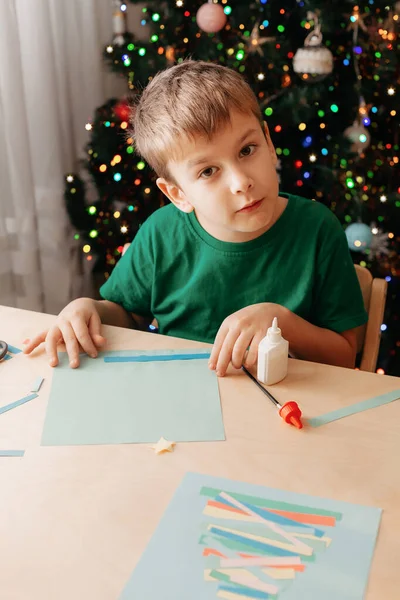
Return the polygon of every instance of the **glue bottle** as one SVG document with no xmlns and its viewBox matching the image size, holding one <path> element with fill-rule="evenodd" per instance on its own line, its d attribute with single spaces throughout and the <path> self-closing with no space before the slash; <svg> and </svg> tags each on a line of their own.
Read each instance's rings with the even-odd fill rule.
<svg viewBox="0 0 400 600">
<path fill-rule="evenodd" d="M 258 365 L 257 376 L 258 380 L 267 385 L 271 385 L 277 383 L 285 378 L 287 374 L 289 345 L 288 341 L 282 337 L 281 330 L 278 326 L 278 321 L 275 316 L 271 327 L 267 330 L 267 334 L 261 341 L 258 348 Z"/>
</svg>

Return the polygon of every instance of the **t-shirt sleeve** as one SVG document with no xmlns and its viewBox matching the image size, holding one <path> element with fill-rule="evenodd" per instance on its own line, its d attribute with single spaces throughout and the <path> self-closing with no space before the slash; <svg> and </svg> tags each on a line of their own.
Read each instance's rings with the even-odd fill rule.
<svg viewBox="0 0 400 600">
<path fill-rule="evenodd" d="M 313 321 L 315 325 L 335 331 L 339 333 L 363 325 L 368 320 L 357 275 L 352 261 L 345 234 L 336 216 L 329 212 L 325 217 L 321 235 L 316 272 L 316 281 L 314 289 L 313 316 Z"/>
<path fill-rule="evenodd" d="M 151 228 L 147 221 L 141 227 L 126 252 L 121 258 L 107 281 L 100 287 L 100 294 L 102 298 L 116 303 L 122 306 L 126 311 L 146 317 L 151 317 L 151 295 L 153 283 L 154 265 L 154 257 L 151 236 Z"/>
</svg>

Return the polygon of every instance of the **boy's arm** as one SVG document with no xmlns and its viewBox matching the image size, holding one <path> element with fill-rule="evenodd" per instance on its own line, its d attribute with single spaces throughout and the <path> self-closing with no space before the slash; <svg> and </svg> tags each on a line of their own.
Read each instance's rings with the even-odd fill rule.
<svg viewBox="0 0 400 600">
<path fill-rule="evenodd" d="M 343 367 L 354 368 L 356 353 L 356 328 L 339 333 L 312 324 L 280 305 L 272 303 L 260 303 L 243 308 L 226 318 L 218 331 L 211 354 L 209 362 L 209 367 L 216 370 L 217 376 L 224 376 L 231 361 L 235 368 L 240 368 L 243 364 L 247 367 L 251 367 L 257 362 L 258 345 L 272 323 L 274 317 L 278 317 L 278 324 L 282 331 L 282 335 L 289 343 L 289 351 L 292 356 L 306 360 L 334 365 Z"/>
<path fill-rule="evenodd" d="M 152 319 L 141 316 L 133 313 L 128 313 L 120 304 L 106 300 L 100 300 L 95 302 L 94 300 L 96 309 L 100 317 L 102 324 L 117 326 L 119 327 L 132 328 L 140 330 L 145 330 L 150 324 Z"/>
<path fill-rule="evenodd" d="M 354 369 L 357 349 L 356 328 L 339 333 L 312 324 L 295 314 L 285 307 L 280 306 L 278 319 L 279 325 L 282 330 L 283 337 L 289 341 L 289 347 L 291 356 L 310 361 L 351 368 Z"/>
</svg>

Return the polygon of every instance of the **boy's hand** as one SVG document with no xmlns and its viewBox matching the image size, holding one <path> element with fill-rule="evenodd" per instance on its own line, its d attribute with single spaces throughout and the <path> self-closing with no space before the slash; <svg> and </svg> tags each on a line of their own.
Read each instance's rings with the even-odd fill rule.
<svg viewBox="0 0 400 600">
<path fill-rule="evenodd" d="M 278 322 L 283 307 L 277 304 L 269 303 L 261 303 L 248 306 L 228 316 L 223 322 L 216 336 L 214 344 L 209 361 L 209 367 L 215 371 L 218 376 L 224 376 L 230 362 L 237 370 L 244 364 L 247 368 L 251 367 L 256 363 L 258 354 L 258 346 L 261 340 L 266 334 L 268 329 L 272 324 L 273 317 L 278 317 Z"/>
<path fill-rule="evenodd" d="M 89 298 L 80 298 L 68 304 L 59 314 L 54 325 L 48 330 L 44 331 L 31 340 L 25 340 L 24 354 L 29 354 L 38 346 L 44 342 L 50 365 L 54 367 L 58 364 L 57 347 L 59 343 L 64 342 L 69 358 L 71 367 L 75 368 L 79 366 L 79 355 L 80 347 L 90 356 L 94 358 L 97 356 L 97 348 L 104 344 L 105 339 L 101 334 L 101 322 L 100 317 L 96 308 L 95 301 Z"/>
</svg>

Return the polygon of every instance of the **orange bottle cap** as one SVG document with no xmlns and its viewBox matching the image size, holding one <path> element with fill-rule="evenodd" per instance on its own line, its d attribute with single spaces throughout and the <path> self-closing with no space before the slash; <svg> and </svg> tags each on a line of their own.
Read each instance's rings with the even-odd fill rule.
<svg viewBox="0 0 400 600">
<path fill-rule="evenodd" d="M 280 415 L 285 422 L 290 424 L 300 429 L 303 427 L 301 419 L 301 411 L 297 403 L 293 401 L 289 401 L 283 405 L 279 412 Z"/>
</svg>

